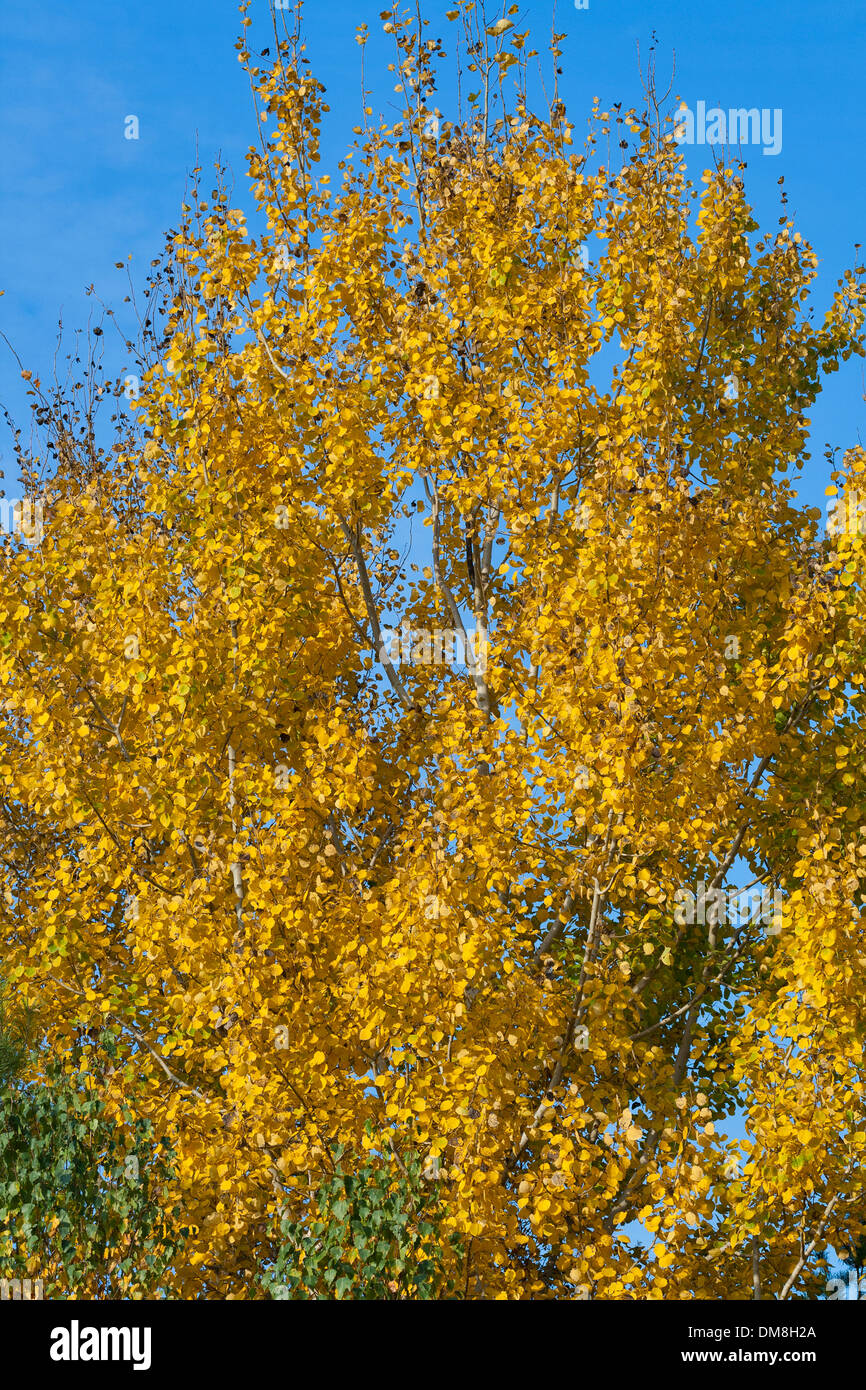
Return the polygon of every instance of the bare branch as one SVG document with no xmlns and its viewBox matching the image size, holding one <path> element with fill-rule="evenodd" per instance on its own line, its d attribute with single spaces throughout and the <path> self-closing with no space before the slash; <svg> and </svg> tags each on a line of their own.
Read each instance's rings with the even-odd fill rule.
<svg viewBox="0 0 866 1390">
<path fill-rule="evenodd" d="M 360 525 L 355 529 L 351 528 L 343 518 L 339 517 L 340 525 L 352 551 L 357 568 L 366 610 L 373 634 L 374 648 L 391 685 L 404 709 L 411 712 L 416 709 L 396 671 L 384 646 L 381 629 L 360 539 Z"/>
</svg>

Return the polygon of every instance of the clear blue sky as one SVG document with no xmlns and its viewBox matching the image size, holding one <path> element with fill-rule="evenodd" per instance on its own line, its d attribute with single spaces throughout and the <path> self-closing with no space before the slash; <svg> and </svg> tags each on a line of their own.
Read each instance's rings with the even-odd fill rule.
<svg viewBox="0 0 866 1390">
<path fill-rule="evenodd" d="M 167 228 L 176 224 L 187 172 L 199 157 L 206 170 L 220 150 L 242 185 L 245 153 L 255 129 L 247 83 L 233 47 L 240 21 L 233 0 L 153 0 L 143 5 L 110 0 L 61 0 L 50 5 L 7 5 L 0 21 L 0 140 L 4 152 L 0 228 L 0 325 L 33 373 L 48 371 L 60 312 L 68 330 L 83 326 L 98 306 L 83 293 L 88 285 L 120 311 L 124 277 L 113 266 L 131 252 L 140 284 Z M 592 100 L 641 104 L 637 43 L 645 58 L 655 29 L 659 83 L 664 89 L 676 51 L 675 93 L 689 105 L 783 109 L 783 145 L 775 158 L 751 147 L 746 186 L 763 226 L 773 227 L 779 215 L 777 180 L 784 173 L 791 213 L 820 256 L 819 307 L 866 230 L 861 92 L 866 44 L 865 0 L 837 0 L 823 5 L 797 0 L 730 0 L 723 5 L 681 0 L 590 0 L 586 11 L 559 0 L 556 27 L 566 31 L 561 92 L 580 138 Z M 380 37 L 382 0 L 307 0 L 308 55 L 327 88 L 331 111 L 323 144 L 323 170 L 334 165 L 348 142 L 360 105 L 360 52 L 353 35 L 361 21 L 369 25 L 368 76 L 377 112 L 388 99 L 394 79 L 383 68 L 392 55 Z M 808 501 L 824 500 L 823 442 L 848 446 L 866 433 L 863 369 L 858 360 L 831 377 L 814 419 Z M 24 425 L 27 413 L 18 368 L 0 341 L 0 398 Z M 541 50 L 551 27 L 551 0 L 530 0 L 521 13 L 531 22 Z M 449 43 L 448 0 L 426 0 L 424 11 Z M 693 145 L 686 153 L 694 180 L 710 162 L 710 151 Z M 254 0 L 252 14 L 263 46 L 266 42 L 267 0 Z M 133 113 L 140 120 L 140 140 L 123 139 L 123 119 Z M 0 445 L 9 469 L 8 437 L 0 437 Z"/>
</svg>

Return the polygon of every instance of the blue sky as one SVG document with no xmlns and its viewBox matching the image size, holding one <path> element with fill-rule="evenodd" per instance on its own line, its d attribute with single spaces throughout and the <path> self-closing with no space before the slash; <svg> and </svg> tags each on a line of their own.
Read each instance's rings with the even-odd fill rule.
<svg viewBox="0 0 866 1390">
<path fill-rule="evenodd" d="M 206 170 L 220 151 L 241 186 L 245 152 L 255 130 L 248 87 L 234 48 L 240 20 L 234 0 L 154 0 L 143 6 L 104 0 L 61 1 L 50 6 L 7 6 L 0 22 L 0 139 L 4 153 L 0 241 L 0 325 L 29 369 L 46 373 L 53 353 L 59 314 L 67 330 L 82 327 L 99 306 L 84 294 L 88 285 L 119 311 L 125 289 L 114 263 L 131 256 L 138 284 L 178 215 L 187 173 L 198 157 Z M 821 307 L 840 272 L 857 259 L 853 247 L 866 229 L 859 94 L 866 46 L 866 9 L 861 0 L 835 0 L 832 5 L 805 4 L 805 0 L 733 0 L 715 6 L 679 0 L 590 0 L 586 10 L 558 0 L 557 29 L 566 31 L 561 92 L 580 138 L 594 95 L 603 103 L 641 104 L 637 44 L 645 60 L 655 30 L 658 82 L 664 90 L 676 54 L 675 92 L 690 106 L 782 108 L 784 141 L 777 157 L 749 148 L 747 189 L 763 226 L 773 226 L 779 215 L 777 179 L 784 173 L 791 214 L 821 259 L 815 302 Z M 360 107 L 360 51 L 355 41 L 356 25 L 368 23 L 367 72 L 377 112 L 389 98 L 394 79 L 383 70 L 392 55 L 381 35 L 381 0 L 308 0 L 305 11 L 309 53 L 332 107 L 323 143 L 323 171 L 337 164 Z M 824 500 L 823 443 L 848 446 L 866 432 L 864 369 L 858 359 L 832 377 L 813 417 L 813 453 L 805 496 L 814 504 Z M 27 417 L 23 383 L 6 346 L 0 342 L 0 399 L 23 425 Z M 529 0 L 522 10 L 542 51 L 551 25 L 551 0 Z M 453 52 L 453 28 L 443 17 L 450 0 L 426 0 L 424 10 Z M 253 0 L 254 32 L 267 44 L 268 0 Z M 691 174 L 697 182 L 712 152 L 694 145 L 686 151 Z M 124 119 L 134 113 L 141 123 L 138 141 L 124 139 Z M 8 436 L 0 444 L 8 466 Z"/>
</svg>

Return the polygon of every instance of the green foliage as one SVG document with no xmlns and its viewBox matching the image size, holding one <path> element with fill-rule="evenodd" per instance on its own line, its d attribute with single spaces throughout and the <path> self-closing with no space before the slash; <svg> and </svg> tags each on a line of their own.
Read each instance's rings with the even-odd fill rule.
<svg viewBox="0 0 866 1390">
<path fill-rule="evenodd" d="M 264 1284 L 274 1299 L 433 1300 L 454 1295 L 454 1273 L 463 1263 L 460 1242 L 442 1230 L 443 1205 L 436 1183 L 423 1178 L 420 1158 L 412 1157 L 401 1168 L 380 1158 L 369 1159 L 349 1174 L 343 1168 L 344 1148 L 338 1144 L 333 1151 L 335 1166 L 333 1176 L 313 1193 L 301 1220 L 284 1219 L 280 1227 L 283 1238 L 276 1263 Z"/>
<path fill-rule="evenodd" d="M 168 1147 L 154 1144 L 150 1122 L 134 1117 L 126 1105 L 110 1115 L 100 1097 L 92 1070 L 73 1073 L 54 1057 L 40 1060 L 43 1079 L 33 1083 L 8 1074 L 0 1087 L 0 1275 L 6 1278 L 42 1277 L 45 1297 L 134 1298 L 159 1296 L 164 1277 L 185 1235 L 176 1212 L 166 1208 L 165 1193 L 172 1176 L 173 1155 Z"/>
<path fill-rule="evenodd" d="M 21 1072 L 26 1060 L 28 1047 L 32 1036 L 34 1020 L 33 1010 L 16 1008 L 11 1005 L 6 993 L 0 987 L 0 1087 L 5 1087 Z"/>
</svg>

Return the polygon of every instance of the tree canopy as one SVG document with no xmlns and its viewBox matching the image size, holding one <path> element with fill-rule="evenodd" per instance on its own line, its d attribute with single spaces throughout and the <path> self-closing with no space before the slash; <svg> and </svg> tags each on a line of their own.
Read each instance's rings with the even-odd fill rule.
<svg viewBox="0 0 866 1390">
<path fill-rule="evenodd" d="M 0 565 L 4 971 L 60 1056 L 110 1033 L 117 1053 L 98 1078 L 103 1103 L 128 1108 L 177 1154 L 170 1195 L 190 1233 L 167 1275 L 173 1297 L 256 1298 L 281 1245 L 280 1221 L 309 1221 L 311 1191 L 335 1192 L 349 1161 L 435 1183 L 442 1289 L 482 1298 L 814 1298 L 826 1248 L 851 1249 L 863 1234 L 864 1066 L 864 541 L 855 526 L 830 529 L 796 495 L 822 375 L 864 349 L 864 268 L 847 273 L 818 323 L 806 304 L 818 260 L 785 211 L 776 230 L 761 232 L 747 200 L 744 166 L 724 152 L 696 189 L 652 81 L 644 111 L 595 110 L 588 142 L 579 146 L 558 89 L 536 110 L 529 34 L 456 0 L 451 29 L 463 39 L 465 115 L 449 121 L 435 105 L 445 46 L 418 18 L 385 11 L 402 110 L 394 121 L 365 114 L 332 184 L 318 157 L 326 95 L 289 20 L 266 68 L 238 41 L 259 112 L 244 202 L 219 173 L 209 197 L 197 179 L 150 283 L 135 375 L 31 387 L 40 447 L 20 449 L 23 481 L 45 501 L 40 538 L 7 538 Z M 866 453 L 853 446 L 832 471 L 842 501 L 864 486 Z M 99 402 L 116 402 L 108 435 Z"/>
</svg>

